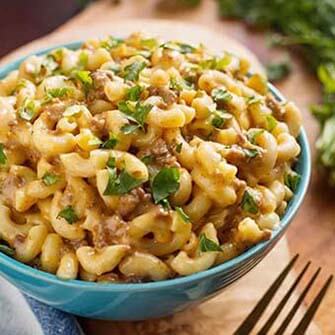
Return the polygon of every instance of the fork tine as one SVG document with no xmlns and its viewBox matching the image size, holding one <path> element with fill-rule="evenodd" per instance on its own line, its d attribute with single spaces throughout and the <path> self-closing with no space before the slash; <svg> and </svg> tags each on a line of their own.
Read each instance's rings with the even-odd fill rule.
<svg viewBox="0 0 335 335">
<path fill-rule="evenodd" d="M 293 318 L 304 299 L 306 295 L 316 279 L 319 274 L 321 270 L 321 268 L 319 267 L 304 289 L 300 295 L 298 299 L 291 309 L 287 316 L 282 323 L 278 329 L 275 333 L 275 335 L 282 335 Z"/>
<path fill-rule="evenodd" d="M 328 279 L 315 298 L 312 303 L 307 310 L 304 316 L 295 329 L 292 334 L 293 335 L 304 335 L 313 318 L 318 309 L 318 308 L 324 297 L 333 279 L 333 275 L 331 275 Z"/>
<path fill-rule="evenodd" d="M 275 321 L 286 304 L 293 292 L 296 287 L 307 270 L 311 263 L 312 262 L 308 262 L 304 267 L 296 279 L 278 305 L 274 311 L 261 329 L 258 333 L 258 335 L 263 335 L 267 334 L 269 330 L 273 325 Z"/>
<path fill-rule="evenodd" d="M 252 311 L 239 327 L 234 333 L 234 335 L 244 335 L 249 334 L 254 327 L 266 308 L 273 297 L 282 283 L 293 266 L 298 258 L 300 254 L 296 254 L 289 263 L 279 275 L 263 296 L 261 300 L 257 304 Z"/>
</svg>

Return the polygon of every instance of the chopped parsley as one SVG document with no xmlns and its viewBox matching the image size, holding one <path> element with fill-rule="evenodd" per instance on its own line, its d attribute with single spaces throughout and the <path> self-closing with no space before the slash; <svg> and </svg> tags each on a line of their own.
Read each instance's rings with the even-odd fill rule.
<svg viewBox="0 0 335 335">
<path fill-rule="evenodd" d="M 42 179 L 45 185 L 50 186 L 58 182 L 60 177 L 55 174 L 51 172 L 47 172 L 43 175 Z"/>
<path fill-rule="evenodd" d="M 100 148 L 105 149 L 113 149 L 118 143 L 119 142 L 116 136 L 111 133 L 109 135 L 109 139 L 102 143 L 100 147 Z"/>
<path fill-rule="evenodd" d="M 178 168 L 172 167 L 171 168 L 167 167 L 163 167 L 155 176 L 152 181 L 151 187 L 154 200 L 156 204 L 161 202 L 162 200 L 167 198 L 171 194 L 175 193 L 179 188 L 180 172 Z"/>
<path fill-rule="evenodd" d="M 266 127 L 269 132 L 270 132 L 276 127 L 278 122 L 277 121 L 272 115 L 267 115 L 266 118 L 267 127 Z"/>
<path fill-rule="evenodd" d="M 211 121 L 211 125 L 217 128 L 221 129 L 226 122 L 226 121 L 231 119 L 232 117 L 230 114 L 222 110 L 215 110 L 213 113 Z"/>
<path fill-rule="evenodd" d="M 155 158 L 154 156 L 149 154 L 150 155 L 146 155 L 141 158 L 141 160 L 144 164 L 148 165 L 154 162 Z"/>
<path fill-rule="evenodd" d="M 143 88 L 139 85 L 135 85 L 128 90 L 127 95 L 127 100 L 134 101 L 138 101 L 140 98 L 141 92 L 142 94 Z"/>
<path fill-rule="evenodd" d="M 43 101 L 43 103 L 47 103 L 52 100 L 56 98 L 61 98 L 68 97 L 72 94 L 73 90 L 71 87 L 62 87 L 58 88 L 54 88 L 46 90 L 46 95 Z"/>
<path fill-rule="evenodd" d="M 218 103 L 226 103 L 232 100 L 233 96 L 225 89 L 219 88 L 214 88 L 211 93 L 211 95 L 214 101 Z"/>
<path fill-rule="evenodd" d="M 299 174 L 294 171 L 290 171 L 290 172 L 285 174 L 284 178 L 284 182 L 287 187 L 294 192 L 296 191 L 301 179 L 301 178 L 300 174 Z"/>
<path fill-rule="evenodd" d="M 160 47 L 164 49 L 173 50 L 177 51 L 183 54 L 192 53 L 197 49 L 193 46 L 189 44 L 177 42 L 166 42 L 168 43 L 163 43 Z"/>
<path fill-rule="evenodd" d="M 253 129 L 248 131 L 247 137 L 250 143 L 255 144 L 256 144 L 257 137 L 264 133 L 264 130 L 262 129 Z"/>
<path fill-rule="evenodd" d="M 122 169 L 119 175 L 118 175 L 115 167 L 112 168 L 110 167 L 107 168 L 109 176 L 109 177 L 107 185 L 105 190 L 103 194 L 106 195 L 120 195 L 128 193 L 130 191 L 135 188 L 139 186 L 143 183 L 143 180 L 142 180 L 135 178 L 129 174 L 126 170 Z"/>
<path fill-rule="evenodd" d="M 252 97 L 247 97 L 246 99 L 246 103 L 249 105 L 253 104 L 257 104 L 263 102 L 263 98 L 259 96 L 250 96 Z"/>
<path fill-rule="evenodd" d="M 175 148 L 175 150 L 177 153 L 181 153 L 182 148 L 183 144 L 182 142 L 181 142 L 177 144 Z"/>
<path fill-rule="evenodd" d="M 200 236 L 199 243 L 200 251 L 203 252 L 217 252 L 222 251 L 222 250 L 219 244 L 212 240 L 206 237 L 206 236 L 203 232 Z"/>
<path fill-rule="evenodd" d="M 138 102 L 135 105 L 130 102 L 127 102 L 123 101 L 118 104 L 118 109 L 127 116 L 128 119 L 135 124 L 125 125 L 121 128 L 121 131 L 125 134 L 129 134 L 133 132 L 139 128 L 144 129 L 144 125 L 146 118 L 148 114 L 152 108 L 152 105 L 145 105 Z"/>
<path fill-rule="evenodd" d="M 258 206 L 256 201 L 253 196 L 249 191 L 245 191 L 243 195 L 242 202 L 241 201 L 242 209 L 245 211 L 253 214 L 257 214 L 258 212 Z"/>
<path fill-rule="evenodd" d="M 184 211 L 181 207 L 176 207 L 175 209 L 178 214 L 182 219 L 184 222 L 188 223 L 190 222 L 190 218 L 189 217 Z"/>
<path fill-rule="evenodd" d="M 93 83 L 93 80 L 90 74 L 90 71 L 82 70 L 76 70 L 78 71 L 74 71 L 73 74 L 74 78 L 75 78 L 81 82 L 86 93 L 89 89 L 90 89 Z"/>
<path fill-rule="evenodd" d="M 38 106 L 36 102 L 35 101 L 28 98 L 26 98 L 23 104 L 18 110 L 18 114 L 22 120 L 30 121 L 35 117 L 37 110 Z"/>
<path fill-rule="evenodd" d="M 259 151 L 255 148 L 242 148 L 243 151 L 246 157 L 251 159 L 257 157 L 259 155 Z"/>
<path fill-rule="evenodd" d="M 192 87 L 193 86 L 182 78 L 178 78 L 175 76 L 174 76 L 170 79 L 170 83 L 169 85 L 170 89 L 178 91 L 186 90 L 190 90 Z"/>
<path fill-rule="evenodd" d="M 108 51 L 119 46 L 120 44 L 124 43 L 124 39 L 120 38 L 112 37 L 114 36 L 109 36 L 108 39 L 104 40 L 100 42 L 100 47 L 107 49 Z"/>
<path fill-rule="evenodd" d="M 115 157 L 110 156 L 106 164 L 109 168 L 114 168 L 116 165 L 116 161 Z"/>
<path fill-rule="evenodd" d="M 146 63 L 143 61 L 136 61 L 131 64 L 125 67 L 123 71 L 123 76 L 125 80 L 133 81 L 137 81 L 139 77 L 140 72 L 146 67 Z"/>
<path fill-rule="evenodd" d="M 4 146 L 1 142 L 0 144 L 0 165 L 5 165 L 7 162 L 7 157 L 4 151 Z"/>
<path fill-rule="evenodd" d="M 75 222 L 79 220 L 79 218 L 75 212 L 72 206 L 68 205 L 58 213 L 57 218 L 62 218 L 66 220 L 69 224 L 73 224 Z"/>
</svg>

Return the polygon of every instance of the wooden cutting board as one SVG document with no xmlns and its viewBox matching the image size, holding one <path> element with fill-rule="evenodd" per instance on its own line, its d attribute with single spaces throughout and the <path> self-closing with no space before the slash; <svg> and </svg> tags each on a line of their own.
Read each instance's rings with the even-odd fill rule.
<svg viewBox="0 0 335 335">
<path fill-rule="evenodd" d="M 122 36 L 134 31 L 144 30 L 152 34 L 166 38 L 178 38 L 187 40 L 191 42 L 203 42 L 211 48 L 216 50 L 227 49 L 251 59 L 254 67 L 260 70 L 260 65 L 255 56 L 242 45 L 246 46 L 256 54 L 262 62 L 266 62 L 282 56 L 283 50 L 268 50 L 264 44 L 264 33 L 247 30 L 242 23 L 227 21 L 221 21 L 217 16 L 216 5 L 214 1 L 206 0 L 197 8 L 185 10 L 173 5 L 176 1 L 165 1 L 147 0 L 135 1 L 127 0 L 118 5 L 113 5 L 108 0 L 95 3 L 87 8 L 84 12 L 44 38 L 35 41 L 19 49 L 1 60 L 1 64 L 20 55 L 45 47 L 65 42 L 110 34 L 114 34 Z M 334 192 L 329 190 L 314 168 L 310 190 L 303 205 L 287 234 L 291 253 L 299 252 L 304 260 L 311 259 L 317 264 L 325 267 L 324 276 L 335 269 L 335 202 Z M 319 128 L 308 111 L 308 106 L 320 99 L 319 86 L 315 79 L 305 66 L 303 62 L 293 55 L 293 73 L 289 78 L 278 86 L 289 99 L 293 100 L 302 108 L 304 117 L 304 125 L 307 131 L 312 148 Z M 332 316 L 335 312 L 335 294 L 333 290 L 321 308 L 318 317 L 324 334 L 334 334 L 335 328 Z M 281 250 L 271 256 L 283 265 L 288 257 L 284 242 Z M 168 20 L 153 21 L 148 18 L 163 18 Z M 272 264 L 270 259 L 266 264 Z M 128 21 L 124 18 L 133 18 Z M 230 334 L 225 332 L 221 334 Z"/>
</svg>

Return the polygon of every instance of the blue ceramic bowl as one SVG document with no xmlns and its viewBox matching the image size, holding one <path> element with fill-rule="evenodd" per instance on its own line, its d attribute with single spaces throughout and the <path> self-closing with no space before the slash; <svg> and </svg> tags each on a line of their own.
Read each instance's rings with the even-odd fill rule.
<svg viewBox="0 0 335 335">
<path fill-rule="evenodd" d="M 310 179 L 311 161 L 309 147 L 306 134 L 303 129 L 298 139 L 302 150 L 296 168 L 302 177 L 295 195 L 290 202 L 278 228 L 274 231 L 270 240 L 261 243 L 249 249 L 239 256 L 213 268 L 190 276 L 157 282 L 134 284 L 100 284 L 76 280 L 64 281 L 59 279 L 54 275 L 35 269 L 0 253 L 0 274 L 26 294 L 46 304 L 70 313 L 91 318 L 117 320 L 140 320 L 165 316 L 177 312 L 211 297 L 243 276 L 264 258 L 275 245 L 285 232 L 302 202 Z M 0 68 L 0 79 L 16 68 L 27 57 L 25 57 Z M 270 89 L 279 101 L 285 99 L 271 84 Z M 74 49 L 78 48 L 81 43 L 77 42 L 65 46 Z M 42 54 L 56 48 L 54 47 L 38 52 Z"/>
</svg>

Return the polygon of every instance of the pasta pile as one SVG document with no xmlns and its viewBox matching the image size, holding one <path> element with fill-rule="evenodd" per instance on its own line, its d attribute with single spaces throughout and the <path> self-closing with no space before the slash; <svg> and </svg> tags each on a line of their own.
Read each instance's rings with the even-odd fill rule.
<svg viewBox="0 0 335 335">
<path fill-rule="evenodd" d="M 56 49 L 44 55 L 28 57 L 18 68 L 0 81 L 0 250 L 27 264 L 56 275 L 60 278 L 102 282 L 132 282 L 155 281 L 196 273 L 235 257 L 251 246 L 270 238 L 301 178 L 292 168 L 300 151 L 296 138 L 300 132 L 301 118 L 298 108 L 291 102 L 279 103 L 268 90 L 266 78 L 259 74 L 248 75 L 249 63 L 227 52 L 213 56 L 203 45 L 195 46 L 177 41 L 162 42 L 136 33 L 125 39 L 110 37 L 100 40 L 88 40 L 78 50 Z"/>
</svg>

